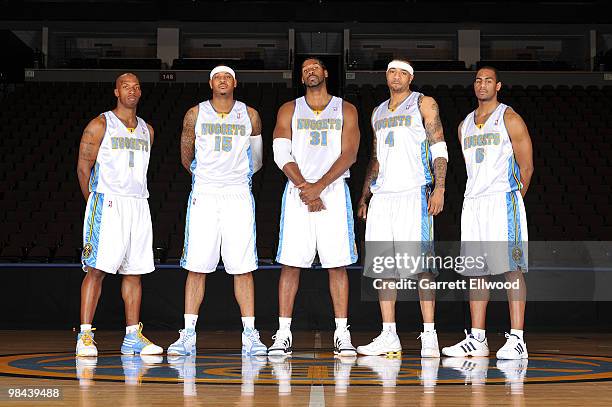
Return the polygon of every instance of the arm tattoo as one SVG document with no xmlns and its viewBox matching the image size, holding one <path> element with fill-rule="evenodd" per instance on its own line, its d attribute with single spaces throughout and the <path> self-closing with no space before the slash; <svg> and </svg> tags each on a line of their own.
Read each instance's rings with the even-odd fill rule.
<svg viewBox="0 0 612 407">
<path fill-rule="evenodd" d="M 372 194 L 370 190 L 371 184 L 376 180 L 378 176 L 379 168 L 377 157 L 377 142 L 376 135 L 374 132 L 372 146 L 371 157 L 367 167 L 362 192 L 362 197 L 369 198 Z"/>
<path fill-rule="evenodd" d="M 252 126 L 252 130 L 251 135 L 254 136 L 260 135 L 262 131 L 262 124 L 260 116 L 256 110 L 254 109 L 249 109 L 249 116 Z"/>
<path fill-rule="evenodd" d="M 425 130 L 427 141 L 431 145 L 444 141 L 443 127 L 440 119 L 438 106 L 434 99 L 432 100 L 431 111 L 433 114 L 433 119 L 425 120 Z M 435 188 L 444 188 L 447 169 L 447 160 L 440 157 L 435 159 L 434 164 L 434 172 Z M 419 103 L 422 101 L 419 98 Z"/>
<path fill-rule="evenodd" d="M 90 162 L 95 162 L 97 157 L 97 153 L 99 148 L 99 143 L 96 143 L 95 136 L 94 132 L 90 128 L 86 128 L 83 133 L 80 143 L 79 150 L 79 160 Z"/>
<path fill-rule="evenodd" d="M 434 171 L 435 189 L 441 188 L 445 188 L 445 180 L 447 169 L 447 160 L 439 156 L 434 162 Z"/>
<path fill-rule="evenodd" d="M 439 113 L 439 109 L 437 104 L 434 100 L 431 109 L 434 115 L 433 120 L 425 120 L 425 130 L 427 139 L 431 145 L 444 140 L 443 131 L 443 127 L 440 118 Z"/>
<path fill-rule="evenodd" d="M 181 161 L 184 167 L 191 173 L 190 167 L 195 155 L 195 124 L 197 117 L 196 111 L 192 108 L 186 113 L 183 123 L 183 127 L 181 135 Z"/>
</svg>

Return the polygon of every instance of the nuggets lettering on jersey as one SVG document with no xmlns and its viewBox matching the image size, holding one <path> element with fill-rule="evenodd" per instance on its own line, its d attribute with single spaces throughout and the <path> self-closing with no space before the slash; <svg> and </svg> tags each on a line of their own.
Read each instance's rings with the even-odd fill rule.
<svg viewBox="0 0 612 407">
<path fill-rule="evenodd" d="M 244 187 L 250 187 L 251 179 L 253 172 L 253 165 L 251 157 L 250 139 L 252 128 L 246 105 L 240 101 L 236 101 L 231 111 L 226 114 L 221 114 L 215 111 L 209 100 L 199 104 L 199 110 L 195 128 L 195 157 L 191 166 L 193 177 L 193 191 L 199 192 L 231 186 Z"/>
<path fill-rule="evenodd" d="M 518 191 L 522 186 L 520 182 L 520 170 L 515 160 L 511 141 L 504 122 L 504 114 L 508 106 L 500 103 L 484 124 L 476 125 L 474 112 L 470 113 L 464 120 L 461 131 L 462 137 L 461 143 L 466 165 L 468 179 L 465 193 L 465 197 L 474 197 L 493 194 L 500 192 L 507 192 Z"/>
<path fill-rule="evenodd" d="M 292 119 L 292 154 L 304 178 L 309 182 L 316 182 L 328 171 L 341 154 L 341 150 L 343 119 L 343 99 L 333 96 L 325 109 L 317 113 L 309 107 L 304 97 L 296 99 L 294 113 Z M 340 179 L 348 178 L 349 174 L 348 169 Z"/>
<path fill-rule="evenodd" d="M 147 173 L 150 155 L 150 135 L 146 122 L 137 116 L 137 127 L 133 129 L 127 128 L 112 111 L 103 113 L 106 120 L 106 128 L 94 166 L 91 173 L 89 187 L 90 192 L 95 192 L 103 194 L 141 198 L 148 198 L 149 194 L 147 188 Z"/>
<path fill-rule="evenodd" d="M 389 99 L 382 103 L 377 107 L 372 117 L 372 126 L 374 130 L 377 144 L 377 154 L 379 165 L 378 177 L 370 187 L 372 193 L 377 194 L 404 192 L 419 189 L 423 186 L 433 184 L 433 174 L 431 166 L 431 155 L 418 104 L 419 97 L 423 94 L 413 91 L 393 112 L 389 107 Z"/>
</svg>

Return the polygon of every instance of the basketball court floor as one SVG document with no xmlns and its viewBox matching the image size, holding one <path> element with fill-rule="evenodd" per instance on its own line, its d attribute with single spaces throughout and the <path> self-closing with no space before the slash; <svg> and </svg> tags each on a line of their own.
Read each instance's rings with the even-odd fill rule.
<svg viewBox="0 0 612 407">
<path fill-rule="evenodd" d="M 0 405 L 165 406 L 266 406 L 270 405 L 299 406 L 488 405 L 565 405 L 608 406 L 612 404 L 612 334 L 530 334 L 528 338 L 530 359 L 521 361 L 499 361 L 494 358 L 458 358 L 420 359 L 417 333 L 399 333 L 405 348 L 401 357 L 377 357 L 335 358 L 331 351 L 332 332 L 294 332 L 294 355 L 288 358 L 242 357 L 240 353 L 240 332 L 199 332 L 196 357 L 124 356 L 118 352 L 124 332 L 96 331 L 96 339 L 100 353 L 97 358 L 74 358 L 74 333 L 62 331 L 0 331 Z M 147 331 L 150 340 L 165 347 L 175 339 L 177 332 Z M 372 332 L 353 332 L 353 344 L 366 343 L 378 333 Z M 439 334 L 441 346 L 461 339 L 461 332 Z M 490 348 L 494 350 L 504 343 L 503 334 L 489 334 Z M 271 332 L 261 332 L 265 342 L 270 342 Z"/>
</svg>

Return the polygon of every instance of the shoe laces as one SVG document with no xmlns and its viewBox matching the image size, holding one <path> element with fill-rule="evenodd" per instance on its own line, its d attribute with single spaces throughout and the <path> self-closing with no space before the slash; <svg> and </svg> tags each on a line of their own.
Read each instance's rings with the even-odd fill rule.
<svg viewBox="0 0 612 407">
<path fill-rule="evenodd" d="M 505 337 L 507 340 L 507 344 L 508 342 L 513 344 L 520 341 L 521 339 L 516 335 L 505 332 Z"/>
<path fill-rule="evenodd" d="M 435 345 L 435 332 L 433 331 L 425 331 L 420 333 L 419 337 L 416 339 L 420 339 L 422 340 L 425 347 L 434 347 Z"/>
<path fill-rule="evenodd" d="M 256 341 L 260 341 L 260 335 L 258 331 L 259 330 L 253 329 L 247 329 L 249 330 L 245 330 L 246 336 L 251 339 Z"/>
<path fill-rule="evenodd" d="M 184 329 L 182 329 L 178 331 L 179 333 L 179 341 L 181 344 L 185 344 L 190 337 L 192 336 L 188 330 Z"/>
<path fill-rule="evenodd" d="M 276 334 L 271 337 L 274 341 L 272 347 L 276 348 L 288 346 L 290 342 L 289 339 L 289 335 L 281 336 L 279 336 L 279 332 L 282 332 L 278 330 Z"/>
<path fill-rule="evenodd" d="M 97 329 L 95 328 L 90 328 L 92 329 L 81 332 L 81 336 L 80 338 L 85 346 L 90 346 L 93 344 L 91 343 L 96 343 L 94 339 L 93 338 L 93 332 L 91 332 Z"/>
<path fill-rule="evenodd" d="M 392 332 L 389 330 L 383 330 L 379 335 L 372 340 L 373 345 L 374 343 L 383 342 L 387 336 L 389 336 Z"/>
<path fill-rule="evenodd" d="M 351 326 L 347 325 L 346 328 L 340 329 L 341 330 L 336 330 L 338 333 L 336 339 L 342 347 L 343 346 L 352 346 L 350 333 L 348 329 Z"/>
<path fill-rule="evenodd" d="M 142 333 L 143 325 L 140 321 L 137 333 L 137 337 L 143 342 L 147 345 L 152 344 L 152 342 L 145 337 Z"/>
</svg>

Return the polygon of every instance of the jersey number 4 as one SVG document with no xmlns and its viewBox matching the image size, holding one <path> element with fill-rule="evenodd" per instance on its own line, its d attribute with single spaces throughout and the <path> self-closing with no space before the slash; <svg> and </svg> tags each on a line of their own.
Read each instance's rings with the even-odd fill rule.
<svg viewBox="0 0 612 407">
<path fill-rule="evenodd" d="M 385 144 L 389 145 L 389 147 L 393 147 L 394 145 L 394 132 L 392 131 L 390 131 L 387 135 L 385 139 Z"/>
<path fill-rule="evenodd" d="M 223 151 L 227 152 L 231 151 L 232 147 L 232 137 L 224 136 L 223 137 L 219 136 L 215 136 L 215 151 L 219 151 L 223 150 Z"/>
<path fill-rule="evenodd" d="M 327 146 L 327 131 L 312 131 L 310 134 L 311 139 L 310 140 L 310 144 L 312 145 L 316 145 Z"/>
</svg>

